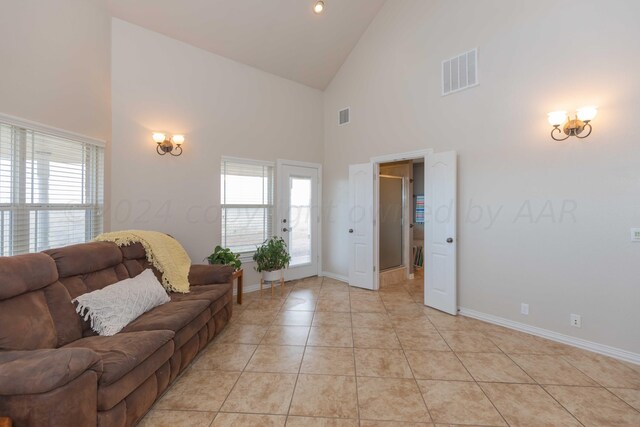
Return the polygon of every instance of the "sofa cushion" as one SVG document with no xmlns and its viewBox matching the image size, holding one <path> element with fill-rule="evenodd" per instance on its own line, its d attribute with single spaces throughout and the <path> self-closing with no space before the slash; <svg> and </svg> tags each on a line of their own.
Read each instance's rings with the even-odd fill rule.
<svg viewBox="0 0 640 427">
<path fill-rule="evenodd" d="M 225 284 L 207 285 L 192 286 L 190 294 L 170 294 L 173 301 L 194 300 L 203 300 L 210 301 L 209 309 L 213 318 L 216 314 L 226 306 L 233 306 L 233 286 L 229 283 Z"/>
<path fill-rule="evenodd" d="M 48 250 L 44 252 L 54 259 L 57 266 L 59 276 L 62 278 L 91 273 L 115 266 L 122 263 L 122 253 L 116 244 L 109 242 L 90 242 Z"/>
<path fill-rule="evenodd" d="M 39 290 L 20 295 L 10 299 L 0 301 L 0 350 L 32 350 L 57 347 L 58 339 L 54 323 L 49 310 L 44 291 Z"/>
<path fill-rule="evenodd" d="M 102 362 L 96 353 L 88 349 L 48 349 L 32 351 L 16 351 L 0 352 L 0 396 L 46 393 L 69 383 L 88 370 L 93 370 L 99 375 L 102 371 Z"/>
<path fill-rule="evenodd" d="M 161 347 L 174 337 L 174 332 L 166 330 L 149 331 L 128 333 L 122 333 L 107 337 L 98 336 L 83 338 L 69 344 L 64 348 L 88 348 L 97 353 L 103 362 L 103 373 L 99 381 L 100 386 L 106 386 L 114 383 L 143 362 Z"/>
<path fill-rule="evenodd" d="M 82 337 L 82 320 L 76 312 L 74 305 L 67 289 L 59 282 L 57 282 L 43 289 L 44 294 L 48 305 L 49 311 L 56 329 L 57 337 L 57 343 L 56 347 L 61 347 Z"/>
<path fill-rule="evenodd" d="M 134 278 L 126 279 L 117 283 L 89 293 L 81 295 L 73 300 L 78 303 L 77 310 L 81 316 L 90 317 L 92 329 L 101 335 L 106 336 L 114 335 L 139 316 L 155 307 L 171 301 L 168 295 L 151 270 L 146 270 Z"/>
<path fill-rule="evenodd" d="M 35 291 L 55 282 L 58 278 L 55 262 L 48 255 L 42 254 L 27 254 L 9 257 L 0 257 L 0 300 L 4 300 L 31 291 Z"/>
<path fill-rule="evenodd" d="M 173 341 L 169 341 L 162 346 L 144 361 L 117 381 L 109 385 L 104 386 L 100 385 L 98 389 L 98 411 L 110 410 L 124 400 L 128 403 L 131 395 L 137 393 L 142 385 L 149 380 L 153 381 L 155 386 L 159 377 L 168 377 L 168 373 L 171 359 L 174 352 L 174 345 Z M 158 385 L 150 397 L 154 400 L 158 394 Z M 128 413 L 130 408 L 126 408 Z"/>
<path fill-rule="evenodd" d="M 202 328 L 212 316 L 209 310 L 209 301 L 205 300 L 170 302 L 155 308 L 139 317 L 124 328 L 122 332 L 148 331 L 161 330 L 170 330 L 176 333 L 174 340 L 177 349 L 179 348 Z"/>
<path fill-rule="evenodd" d="M 234 267 L 230 265 L 223 265 L 218 264 L 214 265 L 192 265 L 189 272 L 189 279 L 191 286 L 198 285 L 206 285 L 211 284 L 226 283 L 230 282 L 234 271 Z"/>
<path fill-rule="evenodd" d="M 225 296 L 225 295 L 232 286 L 230 283 L 224 283 L 222 284 L 205 285 L 191 286 L 189 294 L 171 293 L 170 296 L 172 301 L 183 301 L 202 300 L 206 300 L 212 303 Z"/>
</svg>

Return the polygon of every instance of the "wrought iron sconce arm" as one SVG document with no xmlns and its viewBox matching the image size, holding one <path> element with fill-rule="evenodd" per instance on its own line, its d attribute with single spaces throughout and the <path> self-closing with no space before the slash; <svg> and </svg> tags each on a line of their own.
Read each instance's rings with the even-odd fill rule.
<svg viewBox="0 0 640 427">
<path fill-rule="evenodd" d="M 177 146 L 173 147 L 173 145 L 169 146 L 166 146 L 162 143 L 158 143 L 156 148 L 157 154 L 162 155 L 169 154 L 176 157 L 181 155 L 183 150 L 181 146 Z"/>
<path fill-rule="evenodd" d="M 556 125 L 551 131 L 551 138 L 557 141 L 563 141 L 569 138 L 570 136 L 571 135 L 566 135 L 566 136 L 562 138 L 558 138 L 553 134 L 557 131 L 560 136 L 563 133 L 561 129 L 560 130 L 559 125 Z"/>
<path fill-rule="evenodd" d="M 584 107 L 577 110 L 576 115 L 572 117 L 568 115 L 566 111 L 562 111 L 552 112 L 548 114 L 548 118 L 549 122 L 553 127 L 550 134 L 553 140 L 560 141 L 566 141 L 569 137 L 574 136 L 580 139 L 586 139 L 592 132 L 592 126 L 590 122 L 597 115 L 597 107 Z M 562 136 L 563 132 L 566 136 Z"/>
<path fill-rule="evenodd" d="M 179 156 L 183 153 L 182 145 L 184 142 L 184 135 L 175 135 L 170 138 L 163 133 L 156 132 L 152 135 L 154 140 L 157 144 L 156 149 L 157 154 L 163 156 L 169 154 L 175 157 Z"/>
</svg>

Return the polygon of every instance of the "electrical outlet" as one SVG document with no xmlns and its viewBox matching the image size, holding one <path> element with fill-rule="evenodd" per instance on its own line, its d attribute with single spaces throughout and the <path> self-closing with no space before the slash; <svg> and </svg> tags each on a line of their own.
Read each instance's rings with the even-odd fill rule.
<svg viewBox="0 0 640 427">
<path fill-rule="evenodd" d="M 640 242 L 640 228 L 632 228 L 631 231 L 631 241 L 634 242 Z"/>
<path fill-rule="evenodd" d="M 521 314 L 526 315 L 530 314 L 529 313 L 529 305 L 525 303 L 521 303 Z"/>
<path fill-rule="evenodd" d="M 579 328 L 581 328 L 581 324 L 582 324 L 581 320 L 581 316 L 577 314 L 571 314 L 570 319 L 571 326 Z"/>
</svg>

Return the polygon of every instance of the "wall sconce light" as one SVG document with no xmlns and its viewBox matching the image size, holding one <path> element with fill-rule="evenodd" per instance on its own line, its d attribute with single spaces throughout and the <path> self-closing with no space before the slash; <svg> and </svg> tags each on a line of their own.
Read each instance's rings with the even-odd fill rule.
<svg viewBox="0 0 640 427">
<path fill-rule="evenodd" d="M 548 113 L 548 122 L 554 127 L 551 132 L 552 139 L 559 141 L 563 141 L 567 139 L 571 136 L 575 136 L 578 138 L 583 139 L 589 136 L 592 131 L 592 127 L 590 123 L 597 114 L 597 107 L 584 107 L 577 110 L 576 114 L 572 120 L 566 111 L 559 111 Z M 566 134 L 566 136 L 560 138 L 555 135 L 556 131 L 558 135 Z M 587 133 L 581 136 L 581 134 L 587 129 Z M 563 125 L 562 131 L 559 127 Z"/>
<path fill-rule="evenodd" d="M 314 4 L 313 9 L 314 13 L 316 14 L 320 14 L 324 11 L 325 7 L 325 5 L 323 1 L 319 0 Z"/>
<path fill-rule="evenodd" d="M 156 132 L 153 135 L 153 139 L 157 144 L 156 150 L 159 155 L 164 155 L 168 153 L 176 157 L 182 155 L 182 144 L 184 143 L 185 139 L 183 135 L 174 135 L 169 139 L 164 133 Z"/>
</svg>

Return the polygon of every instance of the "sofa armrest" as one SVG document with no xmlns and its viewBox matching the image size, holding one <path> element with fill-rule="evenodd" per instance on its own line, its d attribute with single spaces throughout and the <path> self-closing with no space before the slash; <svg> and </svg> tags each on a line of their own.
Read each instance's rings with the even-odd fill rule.
<svg viewBox="0 0 640 427">
<path fill-rule="evenodd" d="M 214 284 L 222 284 L 231 282 L 234 270 L 234 266 L 226 265 L 216 264 L 214 265 L 192 265 L 189 274 L 189 282 L 191 286 Z"/>
<path fill-rule="evenodd" d="M 94 371 L 98 378 L 102 372 L 102 362 L 97 353 L 89 349 L 61 348 L 59 349 L 48 349 L 29 351 L 16 351 L 0 352 L 0 396 L 8 396 L 45 393 L 64 386 L 74 380 L 87 371 Z"/>
</svg>

